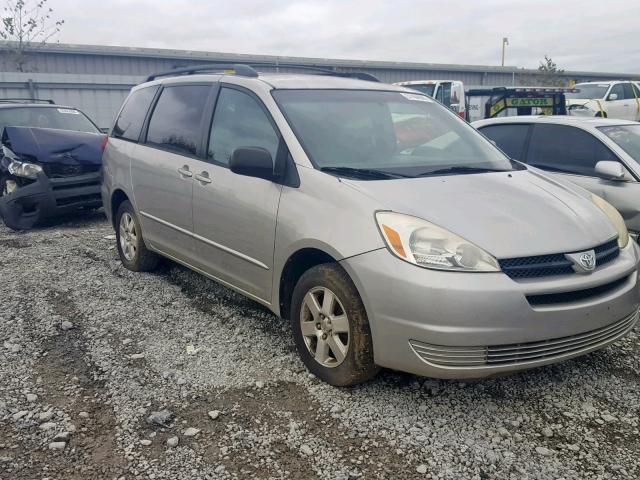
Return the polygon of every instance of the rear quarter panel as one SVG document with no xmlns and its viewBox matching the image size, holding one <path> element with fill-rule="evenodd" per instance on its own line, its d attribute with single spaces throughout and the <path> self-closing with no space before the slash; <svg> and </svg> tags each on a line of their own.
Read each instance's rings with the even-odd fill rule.
<svg viewBox="0 0 640 480">
<path fill-rule="evenodd" d="M 116 212 L 112 212 L 111 203 L 114 192 L 121 189 L 135 207 L 135 198 L 131 183 L 130 164 L 136 144 L 131 142 L 110 137 L 103 155 L 103 178 L 102 193 L 104 208 L 108 219 L 113 223 L 113 218 Z"/>
</svg>

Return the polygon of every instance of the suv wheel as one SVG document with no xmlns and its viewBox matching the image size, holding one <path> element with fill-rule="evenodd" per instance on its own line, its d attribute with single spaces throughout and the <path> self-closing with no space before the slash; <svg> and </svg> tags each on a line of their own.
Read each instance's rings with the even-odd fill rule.
<svg viewBox="0 0 640 480">
<path fill-rule="evenodd" d="M 365 309 L 360 297 L 353 283 L 340 266 L 336 264 L 323 264 L 312 268 L 303 274 L 294 289 L 291 308 L 291 315 L 294 338 L 299 353 L 307 368 L 320 379 L 334 386 L 346 386 L 361 383 L 375 376 L 380 369 L 373 362 L 373 348 L 370 330 Z"/>
<path fill-rule="evenodd" d="M 129 201 L 124 201 L 119 207 L 116 218 L 116 238 L 118 251 L 121 261 L 126 268 L 133 271 L 141 272 L 154 270 L 157 266 L 159 261 L 159 256 L 146 248 L 142 235 L 140 224 L 132 206 Z"/>
</svg>

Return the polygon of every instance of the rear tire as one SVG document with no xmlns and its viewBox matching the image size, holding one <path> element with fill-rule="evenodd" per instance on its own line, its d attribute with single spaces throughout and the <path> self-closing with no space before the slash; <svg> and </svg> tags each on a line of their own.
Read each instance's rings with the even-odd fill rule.
<svg viewBox="0 0 640 480">
<path fill-rule="evenodd" d="M 116 240 L 118 252 L 122 263 L 127 269 L 138 272 L 146 272 L 155 270 L 159 263 L 160 257 L 155 253 L 147 249 L 143 239 L 141 226 L 133 207 L 129 201 L 125 201 L 119 206 L 116 217 Z"/>
<path fill-rule="evenodd" d="M 313 374 L 325 382 L 335 386 L 348 386 L 364 382 L 374 377 L 380 369 L 374 363 L 372 339 L 367 316 L 364 306 L 355 286 L 347 274 L 338 264 L 329 263 L 315 266 L 303 274 L 294 288 L 290 315 L 295 343 L 300 356 L 307 367 Z"/>
</svg>

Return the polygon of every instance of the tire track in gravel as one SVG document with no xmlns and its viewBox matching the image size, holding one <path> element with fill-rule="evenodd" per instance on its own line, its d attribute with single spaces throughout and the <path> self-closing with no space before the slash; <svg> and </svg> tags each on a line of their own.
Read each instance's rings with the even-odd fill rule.
<svg viewBox="0 0 640 480">
<path fill-rule="evenodd" d="M 123 455 L 117 451 L 117 442 L 115 436 L 116 419 L 113 411 L 110 407 L 105 382 L 99 378 L 102 373 L 90 363 L 81 324 L 81 315 L 70 296 L 50 289 L 47 293 L 47 299 L 56 315 L 74 323 L 74 327 L 51 337 L 42 347 L 44 353 L 34 370 L 41 379 L 41 385 L 45 392 L 44 401 L 68 415 L 76 428 L 72 435 L 64 456 L 49 452 L 41 460 L 49 472 L 64 474 L 65 478 L 80 479 L 117 477 L 126 471 L 126 461 Z M 89 414 L 87 418 L 80 416 L 81 411 Z"/>
</svg>

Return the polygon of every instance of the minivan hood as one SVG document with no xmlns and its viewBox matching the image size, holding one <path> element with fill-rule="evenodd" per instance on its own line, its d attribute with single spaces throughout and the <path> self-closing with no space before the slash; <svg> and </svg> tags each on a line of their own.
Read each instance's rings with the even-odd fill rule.
<svg viewBox="0 0 640 480">
<path fill-rule="evenodd" d="M 428 177 L 409 179 L 366 181 L 342 180 L 347 184 L 376 201 L 382 208 L 419 217 L 445 228 L 472 242 L 498 258 L 507 258 L 555 253 L 572 252 L 590 249 L 615 237 L 616 233 L 610 221 L 592 202 L 589 193 L 579 187 L 553 179 L 534 171 L 520 171 Z"/>
</svg>

